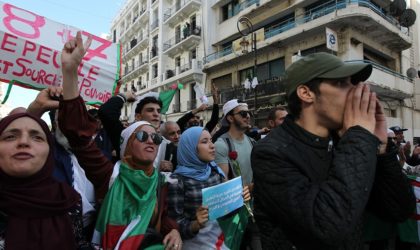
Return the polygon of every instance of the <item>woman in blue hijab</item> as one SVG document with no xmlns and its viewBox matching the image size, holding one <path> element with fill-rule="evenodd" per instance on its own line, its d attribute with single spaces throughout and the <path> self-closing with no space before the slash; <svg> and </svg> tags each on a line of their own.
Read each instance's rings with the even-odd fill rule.
<svg viewBox="0 0 420 250">
<path fill-rule="evenodd" d="M 172 177 L 175 180 L 169 185 L 168 206 L 169 216 L 177 220 L 183 240 L 183 249 L 228 249 L 224 243 L 224 239 L 223 234 L 217 222 L 208 220 L 208 208 L 202 205 L 202 189 L 216 185 L 225 181 L 225 177 L 222 170 L 218 167 L 214 161 L 216 151 L 209 132 L 200 127 L 192 127 L 183 132 L 179 141 L 177 155 L 178 165 Z M 244 187 L 244 201 L 248 201 L 250 198 L 248 187 Z"/>
</svg>

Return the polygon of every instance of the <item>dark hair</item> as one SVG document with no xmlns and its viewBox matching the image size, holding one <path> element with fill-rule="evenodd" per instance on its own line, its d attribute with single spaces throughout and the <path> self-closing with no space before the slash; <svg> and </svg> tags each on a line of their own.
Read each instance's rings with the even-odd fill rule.
<svg viewBox="0 0 420 250">
<path fill-rule="evenodd" d="M 145 105 L 149 103 L 153 103 L 158 104 L 162 109 L 162 101 L 154 97 L 150 96 L 142 99 L 137 105 L 135 111 L 135 113 L 141 113 L 142 110 Z"/>
<path fill-rule="evenodd" d="M 92 109 L 90 109 L 87 111 L 92 117 L 97 118 L 98 118 L 98 110 L 94 108 Z"/>
<path fill-rule="evenodd" d="M 302 110 L 302 104 L 300 99 L 297 95 L 297 91 L 293 91 L 287 99 L 288 107 L 290 113 L 295 119 L 299 118 Z M 311 91 L 315 93 L 317 97 L 320 93 L 319 87 L 323 79 L 317 78 L 316 78 L 302 85 L 306 85 Z"/>
<path fill-rule="evenodd" d="M 269 112 L 267 119 L 268 120 L 273 120 L 273 122 L 276 118 L 276 112 L 279 111 L 287 111 L 286 108 L 279 106 L 272 108 Z"/>
</svg>

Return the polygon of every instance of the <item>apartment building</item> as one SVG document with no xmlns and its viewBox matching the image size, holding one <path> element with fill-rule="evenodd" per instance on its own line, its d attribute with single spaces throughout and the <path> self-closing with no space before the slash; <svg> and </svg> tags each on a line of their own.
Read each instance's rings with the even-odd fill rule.
<svg viewBox="0 0 420 250">
<path fill-rule="evenodd" d="M 285 69 L 301 55 L 323 51 L 335 54 L 344 60 L 369 62 L 373 64 L 373 72 L 368 81 L 379 96 L 385 109 L 389 125 L 401 125 L 409 129 L 405 137 L 420 136 L 420 105 L 418 79 L 419 59 L 418 44 L 419 38 L 417 22 L 413 25 L 411 9 L 402 19 L 401 12 L 406 8 L 412 8 L 416 13 L 418 8 L 416 1 L 408 2 L 403 7 L 391 6 L 393 2 L 404 5 L 406 1 L 370 0 L 330 0 L 310 1 L 294 0 L 290 1 L 280 0 L 207 0 L 203 5 L 207 37 L 203 71 L 206 73 L 206 87 L 212 81 L 222 90 L 221 103 L 234 98 L 240 98 L 248 102 L 250 109 L 256 113 L 255 119 L 257 124 L 263 127 L 269 109 L 274 106 L 285 104 L 283 80 Z M 333 51 L 327 48 L 326 27 L 336 33 L 335 40 L 337 51 Z M 256 88 L 245 89 L 244 84 L 252 82 L 254 68 L 256 64 L 256 76 L 259 83 Z M 244 15 L 249 20 L 248 24 L 241 22 Z M 256 50 L 253 49 L 253 40 L 256 44 Z"/>
<path fill-rule="evenodd" d="M 202 5 L 201 0 L 127 0 L 112 24 L 111 30 L 113 41 L 119 43 L 121 47 L 123 91 L 129 89 L 135 89 L 139 95 L 151 91 L 159 92 L 167 90 L 174 84 L 182 84 L 184 89 L 178 90 L 167 113 L 166 118 L 174 120 L 181 116 L 184 112 L 193 109 L 197 106 L 197 97 L 193 86 L 198 85 L 204 89 L 202 68 L 204 53 L 202 23 Z M 124 119 L 131 113 L 132 109 L 131 105 L 126 105 L 122 113 Z"/>
</svg>

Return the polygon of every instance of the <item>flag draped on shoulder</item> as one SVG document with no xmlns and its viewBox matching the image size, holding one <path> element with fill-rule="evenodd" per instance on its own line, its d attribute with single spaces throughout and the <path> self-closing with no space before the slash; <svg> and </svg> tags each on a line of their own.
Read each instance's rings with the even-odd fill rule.
<svg viewBox="0 0 420 250">
<path fill-rule="evenodd" d="M 150 221 L 157 201 L 157 191 L 159 179 L 159 173 L 155 170 L 151 176 L 146 176 L 142 170 L 133 170 L 123 163 L 121 163 L 118 176 L 108 192 L 103 202 L 98 218 L 92 242 L 101 245 L 103 249 L 138 249 L 141 244 Z"/>
<path fill-rule="evenodd" d="M 420 243 L 420 178 L 415 176 L 410 175 L 406 176 L 409 178 L 413 187 L 414 192 L 416 199 L 416 211 L 413 211 L 413 216 L 409 219 L 402 223 L 398 224 L 398 234 L 402 242 Z"/>
<path fill-rule="evenodd" d="M 224 243 L 229 249 L 234 250 L 239 250 L 241 245 L 242 239 L 244 233 L 248 222 L 249 214 L 245 206 L 241 207 L 234 212 L 218 219 L 217 221 L 223 233 L 223 236 L 218 238 L 223 238 Z"/>
</svg>

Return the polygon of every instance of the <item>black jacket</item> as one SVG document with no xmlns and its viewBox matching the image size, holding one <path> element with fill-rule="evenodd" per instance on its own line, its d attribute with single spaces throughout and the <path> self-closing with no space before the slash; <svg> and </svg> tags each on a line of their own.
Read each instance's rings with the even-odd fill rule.
<svg viewBox="0 0 420 250">
<path fill-rule="evenodd" d="M 261 233 L 261 239 L 264 249 L 362 249 L 363 215 L 366 209 L 388 221 L 399 222 L 405 220 L 415 210 L 415 200 L 412 188 L 402 172 L 396 157 L 396 150 L 377 157 L 377 149 L 380 142 L 375 136 L 360 126 L 351 127 L 333 147 L 331 139 L 318 137 L 300 128 L 289 116 L 282 125 L 272 130 L 268 136 L 261 140 L 254 146 L 251 159 L 254 176 L 255 217 Z"/>
</svg>

